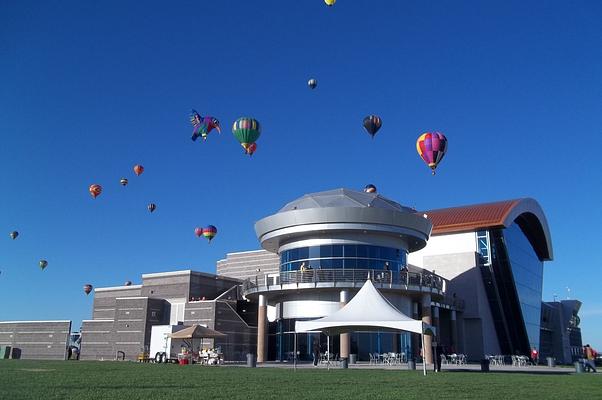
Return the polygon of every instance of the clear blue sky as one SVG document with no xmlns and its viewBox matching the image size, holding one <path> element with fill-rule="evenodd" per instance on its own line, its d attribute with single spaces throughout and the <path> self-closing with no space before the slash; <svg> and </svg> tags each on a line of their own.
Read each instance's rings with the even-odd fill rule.
<svg viewBox="0 0 602 400">
<path fill-rule="evenodd" d="M 599 155 L 602 144 L 602 1 L 339 1 L 330 9 L 320 0 L 159 2 L 3 1 L 0 5 L 0 319 L 72 319 L 76 329 L 82 319 L 90 318 L 93 296 L 85 297 L 81 285 L 110 286 L 129 280 L 139 283 L 141 273 L 186 269 L 215 272 L 215 262 L 229 252 L 259 248 L 252 224 L 302 194 L 339 187 L 362 188 L 369 182 L 377 185 L 381 194 L 421 210 L 530 196 L 540 201 L 552 229 L 555 259 L 544 266 L 544 300 L 569 296 L 582 300 L 583 339 L 602 348 L 602 311 L 600 261 L 597 244 L 600 236 L 602 194 Z M 416 137 L 426 130 L 441 130 L 449 138 L 449 152 L 433 178 L 414 150 Z M 230 132 L 231 123 L 243 114 L 258 118 L 264 127 L 255 156 L 247 158 Z M 190 141 L 189 109 L 216 116 L 224 127 L 221 137 L 213 132 L 205 143 Z M 384 125 L 373 141 L 362 129 L 362 118 L 371 112 L 380 115 Z M 193 235 L 194 226 L 214 224 L 220 231 L 211 245 Z M 104 193 L 94 201 L 87 191 L 91 183 L 103 184 Z M 138 162 L 147 168 L 143 175 L 135 178 L 131 167 Z M 311 76 L 319 81 L 313 92 L 305 84 Z M 47 258 L 49 267 L 41 273 L 37 261 Z M 159 206 L 153 215 L 145 209 L 150 201 Z M 7 234 L 14 229 L 22 234 L 13 242 Z M 122 175 L 131 181 L 125 189 L 118 184 Z"/>
</svg>

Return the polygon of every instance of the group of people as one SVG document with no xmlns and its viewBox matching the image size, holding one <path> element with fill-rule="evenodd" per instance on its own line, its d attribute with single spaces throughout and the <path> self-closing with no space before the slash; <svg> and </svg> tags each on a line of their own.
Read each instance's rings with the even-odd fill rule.
<svg viewBox="0 0 602 400">
<path fill-rule="evenodd" d="M 593 371 L 594 373 L 597 372 L 595 365 L 595 361 L 598 355 L 598 354 L 595 349 L 594 349 L 588 344 L 586 344 L 583 348 L 583 359 L 584 371 L 586 372 Z"/>
</svg>

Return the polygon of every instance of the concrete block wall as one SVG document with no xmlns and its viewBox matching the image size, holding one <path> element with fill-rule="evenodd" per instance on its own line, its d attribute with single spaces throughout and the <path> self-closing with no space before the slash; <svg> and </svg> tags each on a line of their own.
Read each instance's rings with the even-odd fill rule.
<svg viewBox="0 0 602 400">
<path fill-rule="evenodd" d="M 68 342 L 71 329 L 71 321 L 6 321 L 0 323 L 0 346 L 11 346 L 13 349 L 13 357 L 18 357 L 22 359 L 55 360 L 66 360 Z"/>
<path fill-rule="evenodd" d="M 228 253 L 226 259 L 217 261 L 217 274 L 221 276 L 226 276 L 242 280 L 249 279 L 253 279 L 259 274 L 262 276 L 265 274 L 279 274 L 279 268 L 280 260 L 278 255 L 264 250 L 253 251 L 234 253 Z M 257 269 L 260 269 L 259 273 Z"/>
</svg>

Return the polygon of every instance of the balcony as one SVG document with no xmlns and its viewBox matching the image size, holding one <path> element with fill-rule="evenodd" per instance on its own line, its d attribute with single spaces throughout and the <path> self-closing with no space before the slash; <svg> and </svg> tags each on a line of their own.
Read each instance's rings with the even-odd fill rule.
<svg viewBox="0 0 602 400">
<path fill-rule="evenodd" d="M 245 296 L 256 294 L 266 294 L 270 292 L 277 292 L 290 290 L 328 288 L 360 288 L 369 277 L 377 288 L 386 290 L 390 289 L 418 293 L 425 292 L 434 294 L 441 298 L 446 298 L 446 292 L 450 281 L 440 276 L 427 272 L 390 271 L 365 269 L 310 269 L 303 271 L 291 271 L 270 275 L 258 275 L 253 279 L 249 279 L 243 282 L 242 291 Z"/>
</svg>

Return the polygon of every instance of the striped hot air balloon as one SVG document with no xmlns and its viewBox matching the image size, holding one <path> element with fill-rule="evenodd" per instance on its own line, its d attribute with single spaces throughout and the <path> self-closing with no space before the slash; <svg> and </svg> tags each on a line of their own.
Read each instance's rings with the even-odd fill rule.
<svg viewBox="0 0 602 400">
<path fill-rule="evenodd" d="M 92 291 L 93 287 L 91 284 L 85 284 L 84 286 L 83 284 L 83 289 L 86 295 L 90 295 L 88 294 Z"/>
<path fill-rule="evenodd" d="M 311 89 L 315 89 L 317 86 L 317 80 L 313 78 L 308 80 L 308 87 Z"/>
<path fill-rule="evenodd" d="M 382 125 L 382 121 L 381 118 L 375 115 L 370 115 L 366 117 L 365 117 L 363 121 L 363 125 L 365 129 L 371 136 L 373 138 L 378 131 Z"/>
<path fill-rule="evenodd" d="M 209 243 L 217 234 L 217 229 L 216 227 L 212 225 L 208 225 L 207 227 L 203 228 L 202 233 L 204 237 L 208 239 Z"/>
<path fill-rule="evenodd" d="M 203 228 L 199 227 L 196 227 L 194 231 L 195 235 L 198 237 L 202 236 L 203 232 Z"/>
<path fill-rule="evenodd" d="M 425 132 L 417 140 L 416 144 L 417 152 L 424 161 L 431 169 L 434 176 L 435 174 L 435 170 L 447 151 L 447 138 L 440 132 Z"/>
<path fill-rule="evenodd" d="M 39 266 L 41 270 L 44 270 L 48 265 L 48 261 L 46 260 L 40 260 L 39 262 Z"/>
<path fill-rule="evenodd" d="M 376 186 L 372 184 L 369 184 L 364 188 L 364 192 L 369 193 L 376 193 L 377 191 L 377 190 Z"/>
<path fill-rule="evenodd" d="M 133 168 L 134 171 L 137 176 L 141 175 L 143 173 L 144 169 L 144 167 L 142 165 L 136 164 Z"/>
<path fill-rule="evenodd" d="M 101 194 L 102 190 L 102 189 L 101 185 L 95 184 L 93 184 L 89 186 L 89 191 L 92 197 L 95 198 Z"/>
<path fill-rule="evenodd" d="M 255 119 L 247 117 L 241 117 L 234 122 L 232 129 L 234 135 L 246 152 L 251 144 L 256 142 L 259 137 L 261 133 L 261 127 L 258 121 Z"/>
<path fill-rule="evenodd" d="M 152 203 L 150 203 L 147 207 L 147 208 L 151 213 L 155 211 L 157 207 L 156 204 Z"/>
<path fill-rule="evenodd" d="M 120 179 L 120 183 L 122 186 L 126 186 L 128 183 L 128 179 L 126 178 L 122 178 Z"/>
</svg>

